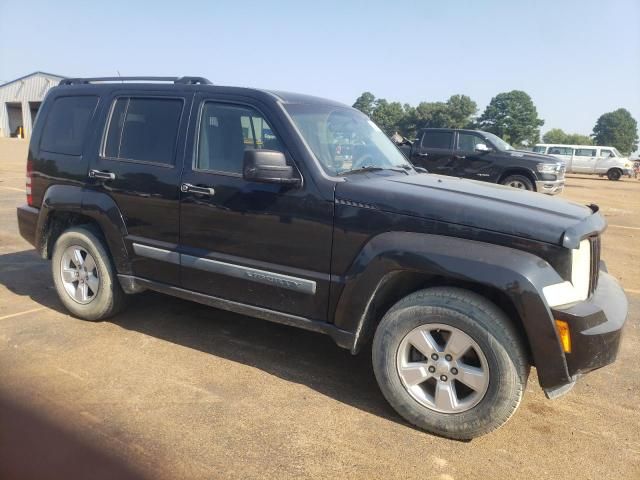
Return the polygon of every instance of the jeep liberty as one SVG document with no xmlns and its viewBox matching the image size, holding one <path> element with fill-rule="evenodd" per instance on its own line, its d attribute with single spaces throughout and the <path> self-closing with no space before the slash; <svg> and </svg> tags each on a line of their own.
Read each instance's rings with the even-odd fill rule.
<svg viewBox="0 0 640 480">
<path fill-rule="evenodd" d="M 424 430 L 455 439 L 469 439 L 490 432 L 508 421 L 521 401 L 531 365 L 536 367 L 540 385 L 551 399 L 568 391 L 580 376 L 615 361 L 627 312 L 626 296 L 599 256 L 606 221 L 595 205 L 586 206 L 514 188 L 417 171 L 374 123 L 357 110 L 332 101 L 298 94 L 214 85 L 200 77 L 66 79 L 48 93 L 34 127 L 27 158 L 27 203 L 17 209 L 20 232 L 52 266 L 53 280 L 62 304 L 77 318 L 100 321 L 118 313 L 128 295 L 153 290 L 234 312 L 326 334 L 354 354 L 370 347 L 374 372 L 384 397 L 403 418 Z"/>
</svg>

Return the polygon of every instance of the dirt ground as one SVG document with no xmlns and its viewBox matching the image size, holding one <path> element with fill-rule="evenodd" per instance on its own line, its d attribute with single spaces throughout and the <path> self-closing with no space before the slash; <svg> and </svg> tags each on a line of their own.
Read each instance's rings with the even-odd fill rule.
<svg viewBox="0 0 640 480">
<path fill-rule="evenodd" d="M 97 324 L 68 317 L 53 289 L 49 263 L 39 259 L 17 231 L 14 207 L 24 202 L 24 141 L 0 141 L 0 478 L 137 478 L 160 479 L 187 478 L 433 478 L 437 479 L 640 478 L 640 361 L 640 181 L 629 179 L 613 182 L 592 177 L 569 177 L 563 198 L 600 205 L 610 224 L 604 238 L 604 257 L 611 273 L 621 280 L 630 298 L 630 314 L 618 362 L 584 377 L 570 393 L 555 401 L 546 401 L 533 372 L 522 406 L 502 429 L 472 442 L 457 442 L 435 437 L 408 426 L 388 405 L 378 390 L 366 354 L 355 357 L 333 345 L 329 337 L 224 312 L 153 293 L 139 295 L 122 315 Z"/>
</svg>

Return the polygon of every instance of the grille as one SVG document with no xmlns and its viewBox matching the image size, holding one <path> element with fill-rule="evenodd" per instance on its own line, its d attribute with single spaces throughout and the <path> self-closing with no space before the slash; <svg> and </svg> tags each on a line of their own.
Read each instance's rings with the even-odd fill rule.
<svg viewBox="0 0 640 480">
<path fill-rule="evenodd" d="M 597 287 L 599 274 L 599 269 L 601 250 L 601 240 L 600 236 L 589 237 L 590 245 L 590 257 L 591 261 L 590 270 L 589 295 L 593 293 Z"/>
</svg>

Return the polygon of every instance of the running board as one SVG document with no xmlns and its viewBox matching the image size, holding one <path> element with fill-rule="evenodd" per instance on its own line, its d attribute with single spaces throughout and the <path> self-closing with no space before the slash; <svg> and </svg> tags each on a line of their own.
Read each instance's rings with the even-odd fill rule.
<svg viewBox="0 0 640 480">
<path fill-rule="evenodd" d="M 224 310 L 252 317 L 328 335 L 342 348 L 351 349 L 354 343 L 355 336 L 350 332 L 339 329 L 332 324 L 313 320 L 307 318 L 228 300 L 158 282 L 129 275 L 118 274 L 118 280 L 125 293 L 130 294 L 139 293 L 145 290 L 150 290 Z"/>
</svg>

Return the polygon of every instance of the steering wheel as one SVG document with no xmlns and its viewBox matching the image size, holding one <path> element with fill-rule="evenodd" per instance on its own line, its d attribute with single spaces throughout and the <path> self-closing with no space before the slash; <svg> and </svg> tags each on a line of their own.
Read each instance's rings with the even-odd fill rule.
<svg viewBox="0 0 640 480">
<path fill-rule="evenodd" d="M 373 161 L 373 157 L 372 155 L 368 153 L 364 153 L 364 154 L 360 156 L 357 160 L 353 161 L 351 169 L 352 170 L 358 169 L 367 166 L 372 166 Z"/>
</svg>

